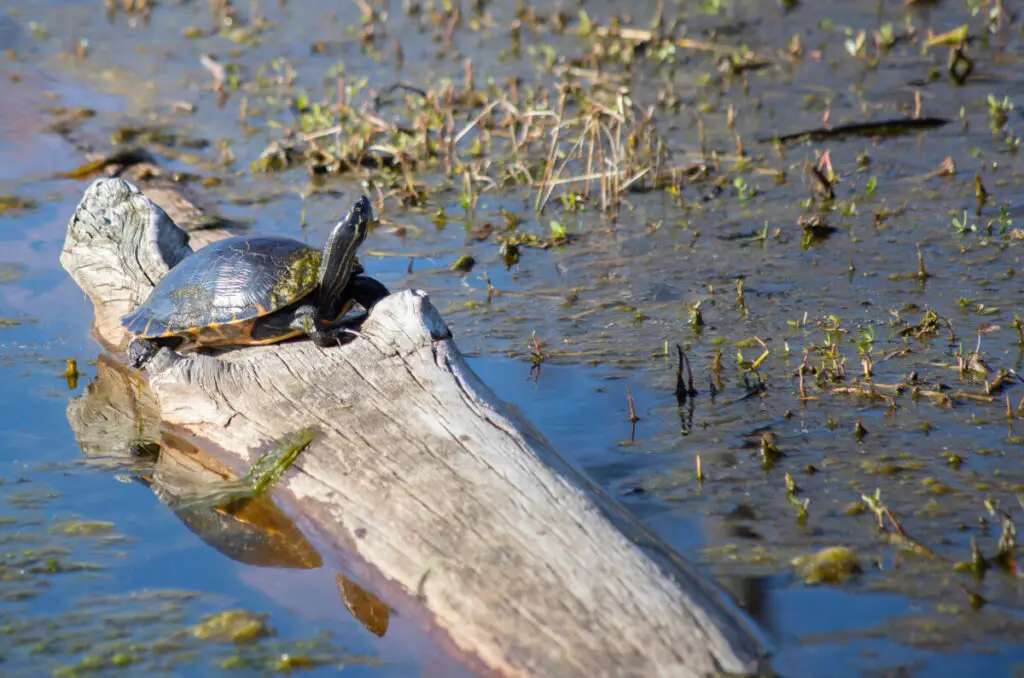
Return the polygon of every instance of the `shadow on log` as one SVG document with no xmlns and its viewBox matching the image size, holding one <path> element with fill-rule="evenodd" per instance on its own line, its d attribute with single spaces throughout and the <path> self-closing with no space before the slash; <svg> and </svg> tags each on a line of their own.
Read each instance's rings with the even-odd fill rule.
<svg viewBox="0 0 1024 678">
<path fill-rule="evenodd" d="M 758 632 L 710 582 L 568 466 L 532 426 L 498 398 L 466 365 L 444 322 L 423 292 L 406 290 L 379 301 L 362 327 L 359 339 L 341 347 L 319 348 L 311 340 L 244 348 L 217 355 L 177 354 L 163 348 L 147 366 L 149 385 L 164 423 L 233 455 L 235 462 L 251 463 L 261 451 L 304 426 L 315 426 L 319 434 L 276 487 L 311 521 L 339 547 L 367 562 L 385 579 L 418 600 L 455 647 L 501 676 L 698 676 L 724 672 L 740 674 L 761 670 L 766 653 Z M 191 252 L 188 235 L 131 184 L 119 179 L 100 179 L 90 186 L 70 222 L 61 262 L 95 304 L 97 336 L 111 349 L 123 350 L 127 342 L 118 320 L 143 300 L 163 274 Z"/>
</svg>

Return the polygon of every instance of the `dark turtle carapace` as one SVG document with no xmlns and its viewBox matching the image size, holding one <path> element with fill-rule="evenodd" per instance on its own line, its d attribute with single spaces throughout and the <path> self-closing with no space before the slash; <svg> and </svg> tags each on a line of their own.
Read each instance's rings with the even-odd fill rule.
<svg viewBox="0 0 1024 678">
<path fill-rule="evenodd" d="M 372 212 L 369 200 L 362 195 L 334 228 L 321 252 L 298 241 L 283 237 L 245 236 L 228 238 L 209 245 L 184 258 L 161 279 L 144 303 L 122 319 L 122 324 L 134 337 L 128 347 L 129 364 L 139 369 L 164 346 L 173 349 L 186 344 L 197 346 L 230 346 L 268 344 L 305 334 L 322 347 L 343 342 L 343 337 L 356 335 L 352 327 L 366 316 L 352 320 L 343 318 L 355 302 L 367 311 L 390 292 L 381 283 L 365 275 L 355 255 L 366 236 Z"/>
</svg>

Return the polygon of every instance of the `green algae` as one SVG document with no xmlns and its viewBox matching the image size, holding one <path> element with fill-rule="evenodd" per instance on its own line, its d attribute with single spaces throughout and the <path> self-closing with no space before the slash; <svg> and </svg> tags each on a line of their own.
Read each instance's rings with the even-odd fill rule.
<svg viewBox="0 0 1024 678">
<path fill-rule="evenodd" d="M 807 585 L 823 584 L 833 584 L 842 583 L 854 575 L 863 572 L 859 559 L 852 550 L 845 547 L 836 546 L 826 548 L 814 553 L 795 558 L 790 562 Z"/>
<path fill-rule="evenodd" d="M 55 524 L 50 529 L 52 533 L 68 536 L 86 537 L 107 536 L 115 532 L 115 524 L 107 521 L 74 520 Z"/>
<path fill-rule="evenodd" d="M 205 641 L 243 643 L 274 634 L 274 630 L 266 624 L 267 615 L 257 615 L 245 610 L 228 610 L 208 617 L 188 630 L 189 634 L 194 638 Z"/>
<path fill-rule="evenodd" d="M 27 266 L 23 264 L 15 262 L 0 262 L 0 285 L 5 284 L 9 284 L 17 282 L 24 278 L 28 270 Z"/>
<path fill-rule="evenodd" d="M 265 493 L 277 482 L 298 456 L 316 437 L 316 433 L 311 427 L 299 431 L 285 438 L 277 445 L 261 455 L 245 475 L 244 483 L 248 486 L 258 495 Z"/>
<path fill-rule="evenodd" d="M 312 292 L 319 284 L 320 267 L 324 255 L 321 251 L 308 248 L 303 248 L 293 252 L 285 263 L 286 272 L 279 276 L 269 295 L 272 309 L 280 308 L 303 298 Z"/>
<path fill-rule="evenodd" d="M 34 200 L 15 195 L 5 194 L 7 195 L 0 195 L 0 214 L 24 212 L 36 209 L 39 204 Z"/>
<path fill-rule="evenodd" d="M 174 309 L 171 319 L 172 326 L 165 329 L 173 331 L 184 331 L 204 327 L 212 321 L 211 315 L 214 292 L 203 284 L 181 285 L 169 293 Z M 149 330 L 156 334 L 160 334 L 165 328 L 157 326 Z"/>
</svg>

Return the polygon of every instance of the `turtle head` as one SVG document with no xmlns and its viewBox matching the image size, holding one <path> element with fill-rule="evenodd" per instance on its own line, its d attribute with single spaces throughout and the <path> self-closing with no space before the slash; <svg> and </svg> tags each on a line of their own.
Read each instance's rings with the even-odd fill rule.
<svg viewBox="0 0 1024 678">
<path fill-rule="evenodd" d="M 371 203 L 366 196 L 362 194 L 353 204 L 345 215 L 333 229 L 324 247 L 320 270 L 319 310 L 324 320 L 335 320 L 336 310 L 343 306 L 343 296 L 344 290 L 350 279 L 356 263 L 356 253 L 366 238 L 373 215 Z"/>
<path fill-rule="evenodd" d="M 332 241 L 338 238 L 352 242 L 353 256 L 355 251 L 362 243 L 368 233 L 370 223 L 374 217 L 372 206 L 367 196 L 361 195 L 352 205 L 348 211 L 335 227 L 325 247 L 325 252 L 332 246 Z"/>
</svg>

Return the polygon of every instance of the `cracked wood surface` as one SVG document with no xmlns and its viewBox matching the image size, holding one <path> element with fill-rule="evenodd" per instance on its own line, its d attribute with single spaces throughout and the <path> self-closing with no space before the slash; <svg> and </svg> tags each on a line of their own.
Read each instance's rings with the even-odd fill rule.
<svg viewBox="0 0 1024 678">
<path fill-rule="evenodd" d="M 314 426 L 318 435 L 278 485 L 333 538 L 421 602 L 455 645 L 501 676 L 693 676 L 754 671 L 766 655 L 759 634 L 713 585 L 574 472 L 526 420 L 499 399 L 468 367 L 440 316 L 423 292 L 408 290 L 392 294 L 374 308 L 357 341 L 324 350 L 305 340 L 207 355 L 160 352 L 147 367 L 150 385 L 166 421 L 249 461 L 270 444 L 304 426 Z M 122 179 L 100 179 L 90 186 L 70 222 L 61 262 L 96 305 L 96 333 L 108 346 L 123 349 L 127 341 L 117 320 L 145 298 L 155 281 L 190 251 L 187 237 L 163 210 Z"/>
</svg>

